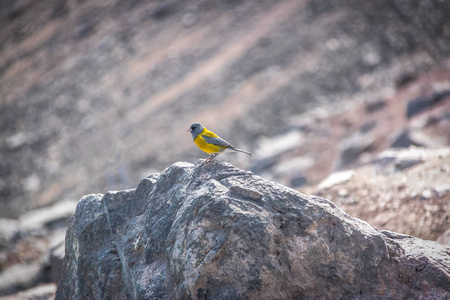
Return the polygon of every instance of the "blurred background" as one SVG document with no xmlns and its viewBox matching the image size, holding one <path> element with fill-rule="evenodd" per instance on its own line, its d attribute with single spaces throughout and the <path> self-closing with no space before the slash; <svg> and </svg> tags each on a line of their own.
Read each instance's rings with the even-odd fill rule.
<svg viewBox="0 0 450 300">
<path fill-rule="evenodd" d="M 0 294 L 10 294 L 41 283 L 57 281 L 65 228 L 77 202 L 83 195 L 136 187 L 141 179 L 178 161 L 194 162 L 209 156 L 196 147 L 186 129 L 194 122 L 199 122 L 236 146 L 254 153 L 253 157 L 237 153 L 224 154 L 217 158 L 306 193 L 315 193 L 331 199 L 354 216 L 374 218 L 374 212 L 387 213 L 384 217 L 369 221 L 372 225 L 435 240 L 449 228 L 450 120 L 450 1 L 402 0 L 359 1 L 355 0 L 233 1 L 196 0 L 176 1 L 19 0 L 0 2 L 0 272 Z M 332 189 L 333 184 L 318 186 L 332 172 L 356 169 L 339 181 L 354 185 Z M 393 147 L 409 149 L 406 161 L 393 152 L 380 158 L 380 153 Z M 412 215 L 415 208 L 418 214 L 403 222 L 389 223 L 400 215 Z M 365 199 L 371 199 L 374 208 L 368 214 Z M 44 288 L 43 296 L 54 290 L 54 285 Z M 425 214 L 429 223 L 417 221 Z M 411 205 L 402 210 L 402 199 Z M 378 169 L 363 169 L 370 164 Z M 399 181 L 394 187 L 387 184 Z"/>
</svg>

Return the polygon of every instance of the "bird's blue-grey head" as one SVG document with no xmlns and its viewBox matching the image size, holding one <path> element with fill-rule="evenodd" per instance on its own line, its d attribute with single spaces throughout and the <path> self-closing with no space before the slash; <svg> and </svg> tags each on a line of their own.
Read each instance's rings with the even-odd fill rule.
<svg viewBox="0 0 450 300">
<path fill-rule="evenodd" d="M 197 136 L 203 132 L 204 128 L 200 123 L 193 123 L 188 129 L 187 131 L 190 131 L 194 140 L 195 140 Z"/>
</svg>

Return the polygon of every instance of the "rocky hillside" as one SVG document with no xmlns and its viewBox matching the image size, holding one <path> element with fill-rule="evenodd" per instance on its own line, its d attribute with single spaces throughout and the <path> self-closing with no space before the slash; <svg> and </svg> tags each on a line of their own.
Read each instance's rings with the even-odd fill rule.
<svg viewBox="0 0 450 300">
<path fill-rule="evenodd" d="M 254 156 L 224 154 L 216 158 L 307 194 L 329 199 L 347 214 L 362 219 L 379 230 L 389 230 L 449 245 L 450 241 L 450 77 L 450 1 L 356 1 L 352 0 L 214 1 L 199 0 L 177 1 L 55 1 L 20 0 L 0 2 L 0 295 L 12 294 L 3 299 L 47 299 L 53 297 L 61 274 L 65 232 L 78 200 L 87 194 L 135 188 L 141 179 L 153 173 L 159 173 L 177 161 L 193 162 L 208 156 L 196 148 L 186 128 L 194 121 L 199 121 L 237 146 L 253 152 Z"/>
</svg>

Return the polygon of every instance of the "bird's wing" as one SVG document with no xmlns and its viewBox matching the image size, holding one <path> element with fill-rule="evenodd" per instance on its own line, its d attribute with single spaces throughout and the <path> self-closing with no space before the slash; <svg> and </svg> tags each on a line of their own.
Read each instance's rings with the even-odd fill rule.
<svg viewBox="0 0 450 300">
<path fill-rule="evenodd" d="M 201 134 L 203 138 L 207 143 L 223 147 L 230 148 L 228 147 L 233 147 L 230 143 L 216 135 L 216 134 L 210 131 L 206 131 L 206 130 Z"/>
</svg>

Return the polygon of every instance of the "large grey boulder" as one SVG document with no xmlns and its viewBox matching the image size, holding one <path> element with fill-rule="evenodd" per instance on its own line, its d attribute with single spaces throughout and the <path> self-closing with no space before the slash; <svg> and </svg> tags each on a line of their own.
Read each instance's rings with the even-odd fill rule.
<svg viewBox="0 0 450 300">
<path fill-rule="evenodd" d="M 250 172 L 240 170 L 227 163 L 213 161 L 207 165 L 176 163 L 163 171 L 142 180 L 136 189 L 108 193 L 104 195 L 87 195 L 80 200 L 67 233 L 63 275 L 56 294 L 56 299 L 346 299 L 444 299 L 450 297 L 450 248 L 433 242 L 391 232 L 381 232 L 364 222 L 346 215 L 330 201 L 317 197 L 304 195 L 286 187 L 263 179 Z"/>
</svg>

